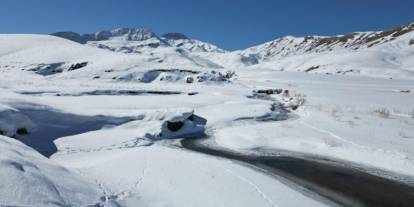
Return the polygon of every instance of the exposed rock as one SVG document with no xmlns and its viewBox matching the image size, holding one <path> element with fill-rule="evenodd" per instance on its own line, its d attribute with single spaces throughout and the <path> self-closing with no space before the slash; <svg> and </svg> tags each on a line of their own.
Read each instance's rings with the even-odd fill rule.
<svg viewBox="0 0 414 207">
<path fill-rule="evenodd" d="M 165 38 L 167 39 L 176 40 L 186 39 L 190 39 L 188 37 L 181 33 L 167 33 L 161 36 Z"/>
<path fill-rule="evenodd" d="M 173 122 L 167 121 L 167 126 L 168 130 L 169 130 L 173 132 L 177 131 L 182 128 L 182 127 L 184 124 L 185 123 L 181 121 L 177 122 Z"/>
<path fill-rule="evenodd" d="M 241 60 L 244 64 L 249 65 L 254 65 L 259 63 L 259 62 L 258 58 L 254 55 L 251 54 L 246 56 L 243 55 L 241 58 Z"/>
<path fill-rule="evenodd" d="M 190 96 L 196 95 L 199 93 L 197 92 L 190 92 L 186 94 Z"/>
<path fill-rule="evenodd" d="M 50 35 L 59 37 L 67 39 L 72 41 L 77 42 L 81 44 L 85 44 L 90 39 L 86 36 L 84 36 L 74 32 L 68 31 L 66 32 L 58 32 L 50 34 Z"/>
<path fill-rule="evenodd" d="M 282 93 L 283 89 L 263 89 L 265 90 L 261 90 L 253 91 L 254 94 L 265 94 L 267 95 L 278 94 Z"/>
<path fill-rule="evenodd" d="M 319 65 L 317 66 L 313 66 L 305 70 L 305 72 L 310 72 L 310 71 L 318 69 L 320 66 Z"/>
<path fill-rule="evenodd" d="M 192 77 L 187 77 L 186 79 L 186 83 L 193 83 L 194 82 L 194 78 Z"/>
<path fill-rule="evenodd" d="M 41 64 L 39 64 L 35 66 L 32 68 L 28 69 L 28 71 L 33 71 L 37 74 L 45 76 L 52 75 L 59 73 L 61 73 L 63 70 L 63 65 L 66 63 L 62 62 L 57 62 L 59 63 Z"/>
<path fill-rule="evenodd" d="M 84 67 L 87 66 L 88 62 L 80 62 L 82 63 L 78 63 L 72 64 L 68 70 L 69 71 L 71 71 L 79 69 Z"/>
<path fill-rule="evenodd" d="M 24 128 L 19 128 L 16 130 L 16 134 L 21 135 L 25 135 L 29 133 L 28 129 Z"/>
</svg>

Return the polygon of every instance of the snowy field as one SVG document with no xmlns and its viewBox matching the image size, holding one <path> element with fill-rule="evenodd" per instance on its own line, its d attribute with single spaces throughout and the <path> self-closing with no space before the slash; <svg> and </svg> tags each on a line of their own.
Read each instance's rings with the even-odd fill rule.
<svg viewBox="0 0 414 207">
<path fill-rule="evenodd" d="M 328 206 L 334 203 L 281 177 L 273 176 L 246 164 L 189 151 L 180 147 L 179 140 L 168 137 L 184 137 L 186 133 L 196 137 L 207 137 L 208 146 L 246 154 L 307 156 L 333 160 L 378 176 L 414 185 L 414 83 L 410 71 L 392 78 L 279 71 L 257 67 L 221 68 L 207 59 L 178 55 L 171 48 L 162 48 L 138 55 L 112 52 L 54 37 L 38 35 L 0 35 L 0 139 L 0 178 L 4 181 L 0 185 L 0 206 L 205 206 Z M 198 125 L 192 118 L 185 121 L 182 134 L 166 133 L 168 121 L 177 120 L 177 115 L 191 112 L 207 121 L 205 126 Z M 282 93 L 255 96 L 254 91 L 282 88 Z M 155 55 L 163 55 L 164 61 L 155 63 L 149 60 Z M 87 66 L 75 66 L 85 61 Z"/>
</svg>

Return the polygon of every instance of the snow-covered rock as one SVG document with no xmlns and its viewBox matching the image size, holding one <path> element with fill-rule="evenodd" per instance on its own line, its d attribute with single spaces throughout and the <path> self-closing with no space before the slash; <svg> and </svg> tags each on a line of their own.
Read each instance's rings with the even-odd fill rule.
<svg viewBox="0 0 414 207">
<path fill-rule="evenodd" d="M 161 132 L 159 136 L 166 139 L 179 138 L 192 138 L 203 137 L 205 134 L 205 127 L 207 120 L 201 117 L 194 114 L 194 112 L 188 112 L 173 117 L 169 119 L 162 124 Z"/>
<path fill-rule="evenodd" d="M 23 114 L 18 110 L 4 105 L 0 105 L 0 135 L 4 135 L 10 137 L 15 137 L 19 135 L 23 135 L 29 133 L 35 126 L 35 125 L 27 116 Z"/>
</svg>

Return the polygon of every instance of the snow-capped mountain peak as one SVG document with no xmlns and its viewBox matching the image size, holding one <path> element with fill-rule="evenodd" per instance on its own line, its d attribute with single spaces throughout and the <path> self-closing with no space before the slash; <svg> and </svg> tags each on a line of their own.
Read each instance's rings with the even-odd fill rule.
<svg viewBox="0 0 414 207">
<path fill-rule="evenodd" d="M 170 47 L 174 47 L 186 50 L 189 52 L 207 52 L 222 53 L 228 52 L 212 44 L 193 39 L 192 39 L 181 33 L 167 33 L 159 37 L 155 33 L 148 29 L 116 28 L 118 29 L 100 31 L 92 34 L 85 34 L 81 35 L 74 32 L 59 32 L 51 34 L 51 35 L 60 37 L 71 40 L 76 42 L 114 51 L 128 53 L 139 53 L 147 51 L 149 49 Z"/>
<path fill-rule="evenodd" d="M 63 32 L 52 34 L 54 35 L 92 46 L 117 52 L 128 53 L 138 53 L 144 55 L 148 55 L 158 62 L 163 63 L 170 62 L 166 59 L 171 60 L 172 56 L 186 59 L 184 62 L 189 60 L 197 65 L 220 67 L 233 68 L 247 67 L 268 68 L 276 70 L 297 71 L 332 74 L 344 74 L 349 73 L 354 74 L 377 75 L 388 77 L 412 75 L 413 67 L 412 54 L 414 54 L 414 22 L 396 28 L 382 31 L 356 32 L 343 35 L 325 36 L 310 35 L 302 37 L 288 36 L 282 37 L 247 49 L 229 52 L 212 44 L 191 38 L 181 33 L 169 33 L 159 36 L 147 29 L 141 29 L 121 28 L 82 35 L 71 32 Z"/>
<path fill-rule="evenodd" d="M 108 40 L 112 38 L 121 38 L 127 41 L 141 41 L 146 40 L 152 38 L 158 38 L 157 35 L 150 30 L 148 29 L 142 29 L 122 28 L 118 28 L 108 31 L 102 31 L 95 33 L 95 41 Z"/>
<path fill-rule="evenodd" d="M 121 38 L 127 41 L 141 41 L 146 40 L 152 38 L 158 38 L 157 35 L 148 29 L 142 29 L 122 28 L 119 28 L 111 30 L 105 30 L 90 34 L 77 34 L 79 33 L 69 31 L 52 33 L 51 35 L 60 37 L 74 41 L 79 43 L 84 44 L 90 41 L 98 41 L 109 40 L 113 38 Z"/>
</svg>

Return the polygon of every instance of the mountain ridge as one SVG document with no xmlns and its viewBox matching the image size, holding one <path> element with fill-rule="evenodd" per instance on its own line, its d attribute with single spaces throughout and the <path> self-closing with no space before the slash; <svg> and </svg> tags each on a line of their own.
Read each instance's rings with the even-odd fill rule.
<svg viewBox="0 0 414 207">
<path fill-rule="evenodd" d="M 83 41 L 87 45 L 117 52 L 145 54 L 154 54 L 160 62 L 170 59 L 164 49 L 168 49 L 168 54 L 176 53 L 176 56 L 199 62 L 207 63 L 216 67 L 229 68 L 236 68 L 257 67 L 283 71 L 298 71 L 315 73 L 338 74 L 364 74 L 371 75 L 383 70 L 380 74 L 391 77 L 400 72 L 411 76 L 414 71 L 414 45 L 414 22 L 394 28 L 382 31 L 356 32 L 343 35 L 327 36 L 310 35 L 302 37 L 287 36 L 278 38 L 259 45 L 236 51 L 227 51 L 212 44 L 191 38 L 181 33 L 169 33 L 159 36 L 147 29 L 135 29 L 121 28 L 105 32 L 98 32 L 93 34 L 93 41 Z M 69 32 L 64 34 L 64 38 L 77 40 L 81 37 L 90 38 L 91 35 L 78 35 Z M 54 33 L 55 36 L 63 35 Z"/>
<path fill-rule="evenodd" d="M 346 48 L 350 47 L 354 49 L 359 45 L 360 46 L 365 43 L 372 43 L 364 46 L 371 47 L 379 43 L 384 43 L 382 42 L 376 42 L 387 36 L 391 36 L 393 37 L 387 41 L 391 41 L 398 37 L 414 30 L 414 22 L 412 22 L 401 26 L 380 31 L 353 32 L 342 35 L 330 35 L 326 36 L 314 35 L 299 36 L 287 35 L 253 46 L 242 49 L 230 51 L 231 52 L 243 51 L 250 48 L 254 48 L 261 45 L 270 44 L 287 39 L 294 39 L 303 38 L 302 42 L 305 43 L 314 41 L 313 47 L 317 48 L 318 46 L 325 45 L 329 45 L 337 43 L 345 43 L 356 38 L 353 44 L 343 44 Z M 140 41 L 154 38 L 174 40 L 191 39 L 185 34 L 178 32 L 174 32 L 166 33 L 160 36 L 156 34 L 149 29 L 141 28 L 118 28 L 110 30 L 104 30 L 93 33 L 82 34 L 71 31 L 66 31 L 51 33 L 50 35 L 56 36 L 71 40 L 79 43 L 84 44 L 88 41 L 100 41 L 119 36 L 128 35 L 126 39 L 128 41 Z M 313 49 L 314 48 L 310 48 L 309 51 Z M 213 45 L 212 43 L 208 43 Z"/>
</svg>

